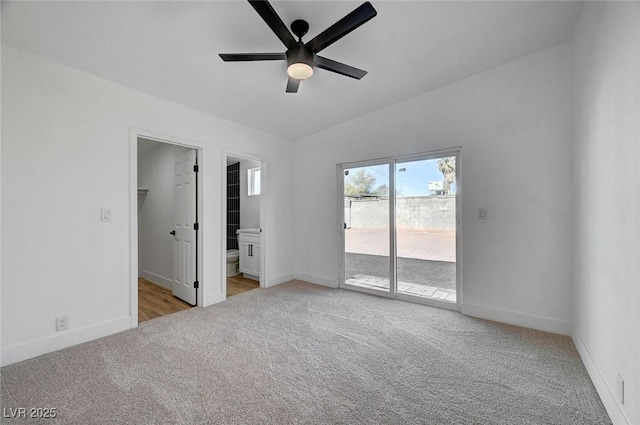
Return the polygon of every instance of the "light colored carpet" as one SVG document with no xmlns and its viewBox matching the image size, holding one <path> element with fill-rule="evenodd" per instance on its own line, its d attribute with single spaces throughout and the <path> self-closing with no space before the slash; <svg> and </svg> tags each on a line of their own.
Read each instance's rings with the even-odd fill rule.
<svg viewBox="0 0 640 425">
<path fill-rule="evenodd" d="M 2 368 L 2 407 L 57 407 L 57 419 L 32 421 L 41 424 L 420 424 L 604 424 L 611 423 L 569 338 L 471 318 L 450 311 L 341 290 L 330 289 L 299 282 L 290 282 L 271 289 L 260 289 L 241 294 L 213 307 L 193 309 L 143 323 L 135 329 Z M 2 423 L 30 423 L 5 419 Z"/>
</svg>

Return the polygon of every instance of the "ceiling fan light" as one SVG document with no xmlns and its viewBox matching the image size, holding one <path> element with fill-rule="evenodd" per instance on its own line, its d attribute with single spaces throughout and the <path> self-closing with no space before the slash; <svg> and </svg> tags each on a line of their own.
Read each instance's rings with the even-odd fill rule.
<svg viewBox="0 0 640 425">
<path fill-rule="evenodd" d="M 288 74 L 291 78 L 299 80 L 304 80 L 310 78 L 313 74 L 313 68 L 309 65 L 305 63 L 300 62 L 296 62 L 288 66 L 287 71 Z"/>
</svg>

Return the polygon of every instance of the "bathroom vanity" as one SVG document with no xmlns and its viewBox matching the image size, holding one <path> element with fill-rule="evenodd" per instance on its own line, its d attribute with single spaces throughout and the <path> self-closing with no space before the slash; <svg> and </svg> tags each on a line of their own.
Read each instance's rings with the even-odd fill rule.
<svg viewBox="0 0 640 425">
<path fill-rule="evenodd" d="M 243 276 L 255 280 L 259 280 L 260 272 L 260 229 L 240 229 L 237 231 L 239 250 L 239 271 L 245 275 Z"/>
</svg>

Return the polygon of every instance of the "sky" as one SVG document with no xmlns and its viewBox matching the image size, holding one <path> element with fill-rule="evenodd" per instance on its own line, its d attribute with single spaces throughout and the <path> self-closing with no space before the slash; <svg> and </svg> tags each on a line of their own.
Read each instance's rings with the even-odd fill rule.
<svg viewBox="0 0 640 425">
<path fill-rule="evenodd" d="M 415 161 L 399 163 L 396 164 L 396 184 L 397 194 L 406 196 L 430 194 L 428 187 L 428 182 L 440 181 L 444 180 L 442 173 L 438 170 L 437 159 Z M 370 174 L 376 177 L 376 182 L 374 189 L 383 184 L 389 185 L 389 168 L 387 164 L 365 167 L 361 167 L 368 170 Z M 452 193 L 455 193 L 455 182 L 452 188 Z M 351 172 L 355 172 L 359 168 L 354 168 Z"/>
</svg>

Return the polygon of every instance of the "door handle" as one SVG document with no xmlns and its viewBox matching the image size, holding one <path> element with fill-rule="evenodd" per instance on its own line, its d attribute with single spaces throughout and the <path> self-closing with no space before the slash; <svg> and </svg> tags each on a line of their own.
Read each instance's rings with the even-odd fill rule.
<svg viewBox="0 0 640 425">
<path fill-rule="evenodd" d="M 171 231 L 168 233 L 175 236 L 176 234 L 175 229 L 174 231 Z"/>
</svg>

